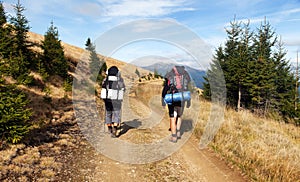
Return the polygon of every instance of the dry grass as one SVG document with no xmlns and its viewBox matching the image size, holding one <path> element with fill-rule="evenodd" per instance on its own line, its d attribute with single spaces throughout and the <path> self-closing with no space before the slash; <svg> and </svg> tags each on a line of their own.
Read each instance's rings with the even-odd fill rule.
<svg viewBox="0 0 300 182">
<path fill-rule="evenodd" d="M 286 124 L 282 122 L 259 118 L 248 111 L 242 111 L 238 113 L 228 108 L 225 113 L 225 121 L 210 146 L 225 158 L 230 164 L 239 168 L 239 169 L 253 180 L 258 181 L 296 181 L 300 179 L 300 128 L 293 125 Z M 196 135 L 200 138 L 203 132 L 203 129 L 209 116 L 210 110 L 210 103 L 203 101 L 201 104 L 200 117 L 198 125 L 195 131 Z"/>
<path fill-rule="evenodd" d="M 50 177 L 50 179 L 55 177 L 55 172 L 51 169 L 46 169 L 41 171 L 41 175 L 44 176 L 44 177 L 49 179 Z"/>
<path fill-rule="evenodd" d="M 40 160 L 40 165 L 42 168 L 46 168 L 51 169 L 51 168 L 55 169 L 59 169 L 61 166 L 61 164 L 56 162 L 54 158 L 55 157 L 42 157 Z"/>
<path fill-rule="evenodd" d="M 17 156 L 17 154 L 18 150 L 22 150 L 25 146 L 24 144 L 19 144 L 21 145 L 14 145 L 10 146 L 7 150 L 4 150 L 0 153 L 3 155 L 0 155 L 0 166 L 3 165 L 8 164 L 13 158 Z"/>
<path fill-rule="evenodd" d="M 21 165 L 31 166 L 39 162 L 40 154 L 39 149 L 36 147 L 32 148 L 28 148 L 26 149 L 24 154 L 22 155 L 20 155 L 16 157 L 11 161 L 16 164 Z"/>
</svg>

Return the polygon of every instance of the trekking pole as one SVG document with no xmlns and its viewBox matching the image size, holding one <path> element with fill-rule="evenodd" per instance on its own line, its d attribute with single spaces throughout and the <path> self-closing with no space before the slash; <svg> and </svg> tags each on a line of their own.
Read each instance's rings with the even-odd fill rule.
<svg viewBox="0 0 300 182">
<path fill-rule="evenodd" d="M 105 134 L 105 121 L 106 111 L 105 109 L 104 115 L 103 119 L 104 117 L 103 126 L 103 131 Z"/>
<path fill-rule="evenodd" d="M 122 114 L 123 110 L 121 105 L 120 117 L 119 130 L 119 136 L 121 132 L 121 126 L 122 118 Z"/>
</svg>

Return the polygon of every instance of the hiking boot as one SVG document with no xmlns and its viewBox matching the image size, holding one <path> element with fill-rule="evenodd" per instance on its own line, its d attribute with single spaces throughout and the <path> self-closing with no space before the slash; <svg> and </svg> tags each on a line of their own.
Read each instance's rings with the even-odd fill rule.
<svg viewBox="0 0 300 182">
<path fill-rule="evenodd" d="M 181 134 L 180 130 L 177 130 L 177 134 L 176 132 L 177 136 L 177 139 L 181 139 Z"/>
<path fill-rule="evenodd" d="M 177 143 L 177 135 L 176 134 L 172 134 L 170 139 L 168 140 L 173 143 Z"/>
<path fill-rule="evenodd" d="M 111 135 L 112 131 L 112 127 L 108 127 L 108 133 L 110 133 Z"/>
<path fill-rule="evenodd" d="M 112 129 L 111 136 L 112 138 L 116 138 L 117 137 L 116 134 L 117 130 L 116 127 L 113 127 Z"/>
</svg>

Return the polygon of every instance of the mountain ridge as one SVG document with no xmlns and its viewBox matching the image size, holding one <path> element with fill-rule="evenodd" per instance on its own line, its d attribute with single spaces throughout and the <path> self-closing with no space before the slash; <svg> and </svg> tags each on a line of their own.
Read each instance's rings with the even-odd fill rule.
<svg viewBox="0 0 300 182">
<path fill-rule="evenodd" d="M 133 62 L 133 63 L 142 68 L 153 72 L 157 72 L 158 74 L 163 76 L 176 65 L 180 65 L 184 66 L 187 71 L 190 75 L 195 84 L 196 87 L 203 89 L 203 84 L 205 81 L 203 77 L 206 75 L 206 71 L 198 69 L 195 69 L 188 66 L 182 64 L 178 64 L 170 62 L 164 63 L 166 62 L 159 62 L 149 65 L 145 66 L 141 65 L 138 63 Z"/>
</svg>

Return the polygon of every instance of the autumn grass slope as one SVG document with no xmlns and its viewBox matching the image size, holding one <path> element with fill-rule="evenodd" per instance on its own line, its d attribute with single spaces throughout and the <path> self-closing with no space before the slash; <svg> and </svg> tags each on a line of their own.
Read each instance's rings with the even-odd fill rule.
<svg viewBox="0 0 300 182">
<path fill-rule="evenodd" d="M 212 142 L 209 146 L 213 149 L 225 160 L 231 165 L 239 169 L 253 181 L 279 181 L 292 182 L 299 181 L 300 177 L 300 128 L 294 125 L 265 118 L 261 118 L 253 114 L 246 110 L 238 112 L 231 109 L 226 109 L 225 114 L 225 120 L 222 126 Z M 202 101 L 201 106 L 199 122 L 195 130 L 195 134 L 199 139 L 203 133 L 206 123 L 209 117 L 211 103 L 206 101 Z"/>
</svg>

